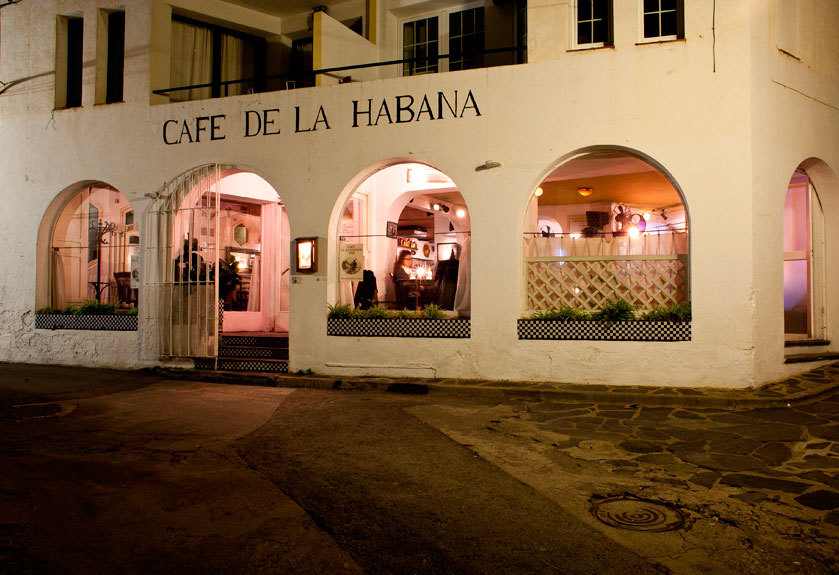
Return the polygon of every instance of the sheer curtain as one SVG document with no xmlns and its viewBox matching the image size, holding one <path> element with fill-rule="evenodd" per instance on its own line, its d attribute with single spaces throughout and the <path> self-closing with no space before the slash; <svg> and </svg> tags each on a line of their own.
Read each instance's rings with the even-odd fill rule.
<svg viewBox="0 0 839 575">
<path fill-rule="evenodd" d="M 261 279 L 262 331 L 277 331 L 277 319 L 278 313 L 281 309 L 281 285 L 280 276 L 281 272 L 282 236 L 282 208 L 276 203 L 267 203 L 262 206 L 262 216 Z"/>
<path fill-rule="evenodd" d="M 53 308 L 62 309 L 67 305 L 65 286 L 65 270 L 62 257 L 57 248 L 54 248 L 52 253 L 53 275 L 52 280 L 50 301 Z"/>
<path fill-rule="evenodd" d="M 172 20 L 170 80 L 171 87 L 175 87 L 202 84 L 209 84 L 212 80 L 212 32 L 208 29 Z M 170 96 L 171 100 L 179 101 L 203 99 L 210 98 L 212 94 L 210 87 L 173 92 Z"/>
<path fill-rule="evenodd" d="M 471 237 L 466 237 L 462 244 L 462 252 L 459 265 L 457 285 L 454 303 L 454 309 L 463 315 L 468 315 L 471 309 Z"/>
<path fill-rule="evenodd" d="M 238 80 L 243 79 L 244 72 L 243 68 L 244 48 L 244 41 L 241 39 L 228 34 L 223 34 L 221 44 L 221 80 L 225 81 Z M 221 97 L 240 95 L 247 91 L 244 83 L 221 85 Z"/>
</svg>

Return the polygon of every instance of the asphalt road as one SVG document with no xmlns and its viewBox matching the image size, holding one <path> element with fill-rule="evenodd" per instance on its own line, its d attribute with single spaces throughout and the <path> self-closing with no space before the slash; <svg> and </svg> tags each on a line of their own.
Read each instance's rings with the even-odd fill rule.
<svg viewBox="0 0 839 575">
<path fill-rule="evenodd" d="M 684 574 L 836 574 L 839 539 L 839 395 L 832 394 L 810 404 L 749 410 L 568 403 L 511 394 L 407 395 L 379 391 L 283 389 L 175 381 L 138 373 L 0 364 L 0 573 L 166 573 L 411 574 L 665 573 Z M 605 498 L 629 494 L 636 505 L 622 519 L 649 524 L 676 512 L 685 520 L 675 531 L 639 531 L 605 525 L 592 517 L 592 508 Z M 58 402 L 62 413 L 39 419 L 16 419 L 9 404 Z"/>
<path fill-rule="evenodd" d="M 370 574 L 465 574 L 656 573 L 660 570 L 566 512 L 560 506 L 405 412 L 403 408 L 418 401 L 414 398 L 310 391 L 291 395 L 264 426 L 234 445 L 251 467 L 261 472 L 291 497 Z"/>
</svg>

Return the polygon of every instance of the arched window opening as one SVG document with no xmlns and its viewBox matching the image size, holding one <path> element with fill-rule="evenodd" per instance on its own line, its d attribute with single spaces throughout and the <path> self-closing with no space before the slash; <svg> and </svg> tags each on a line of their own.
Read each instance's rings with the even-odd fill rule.
<svg viewBox="0 0 839 575">
<path fill-rule="evenodd" d="M 361 183 L 344 204 L 338 226 L 340 303 L 363 309 L 376 305 L 395 310 L 422 310 L 431 304 L 466 317 L 470 311 L 470 220 L 465 201 L 452 180 L 448 176 L 428 165 L 416 163 L 401 163 L 378 171 Z"/>
<path fill-rule="evenodd" d="M 591 312 L 601 309 L 611 301 L 621 299 L 631 304 L 637 314 L 658 308 L 680 306 L 689 302 L 688 227 L 686 208 L 678 191 L 666 176 L 646 161 L 624 152 L 598 152 L 583 155 L 564 164 L 548 175 L 531 197 L 524 224 L 525 314 L 570 308 Z"/>
<path fill-rule="evenodd" d="M 258 175 L 233 168 L 211 165 L 195 169 L 170 183 L 158 202 L 149 213 L 149 252 L 156 264 L 151 267 L 148 286 L 158 293 L 159 308 L 156 312 L 160 336 L 160 355 L 179 357 L 219 357 L 220 336 L 243 337 L 287 337 L 289 322 L 289 226 L 285 208 L 274 188 Z"/>
<path fill-rule="evenodd" d="M 784 208 L 783 230 L 784 270 L 783 274 L 784 330 L 786 339 L 820 339 L 824 337 L 823 302 L 824 262 L 823 217 L 819 197 L 808 175 L 800 169 L 794 173 L 788 185 Z"/>
<path fill-rule="evenodd" d="M 134 222 L 134 212 L 130 204 L 119 191 L 103 183 L 88 185 L 74 195 L 60 212 L 54 226 L 51 239 L 52 257 L 50 275 L 50 308 L 62 309 L 69 305 L 79 306 L 87 302 L 116 305 L 120 308 L 132 309 L 138 305 L 139 274 L 139 233 Z"/>
</svg>

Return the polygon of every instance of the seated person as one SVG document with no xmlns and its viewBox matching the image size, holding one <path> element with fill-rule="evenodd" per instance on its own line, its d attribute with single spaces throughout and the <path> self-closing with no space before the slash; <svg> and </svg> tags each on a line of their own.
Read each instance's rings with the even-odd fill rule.
<svg viewBox="0 0 839 575">
<path fill-rule="evenodd" d="M 402 250 L 398 256 L 397 261 L 394 265 L 393 274 L 395 280 L 411 279 L 412 267 L 412 260 L 413 262 L 412 253 L 408 250 Z"/>
<path fill-rule="evenodd" d="M 409 297 L 409 286 L 402 280 L 407 280 L 411 279 L 412 267 L 412 253 L 408 250 L 402 250 L 398 255 L 397 261 L 394 264 L 392 276 L 395 290 L 397 306 L 401 309 L 406 309 Z"/>
</svg>

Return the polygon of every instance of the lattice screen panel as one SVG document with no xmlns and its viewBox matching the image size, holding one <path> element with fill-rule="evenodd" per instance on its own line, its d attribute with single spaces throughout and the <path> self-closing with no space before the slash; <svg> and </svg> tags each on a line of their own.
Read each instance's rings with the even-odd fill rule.
<svg viewBox="0 0 839 575">
<path fill-rule="evenodd" d="M 525 308 L 530 311 L 554 309 L 566 307 L 595 311 L 601 308 L 607 301 L 622 298 L 640 311 L 650 310 L 657 306 L 668 306 L 687 300 L 687 255 L 657 255 L 651 256 L 540 258 L 525 258 L 526 290 Z"/>
</svg>

